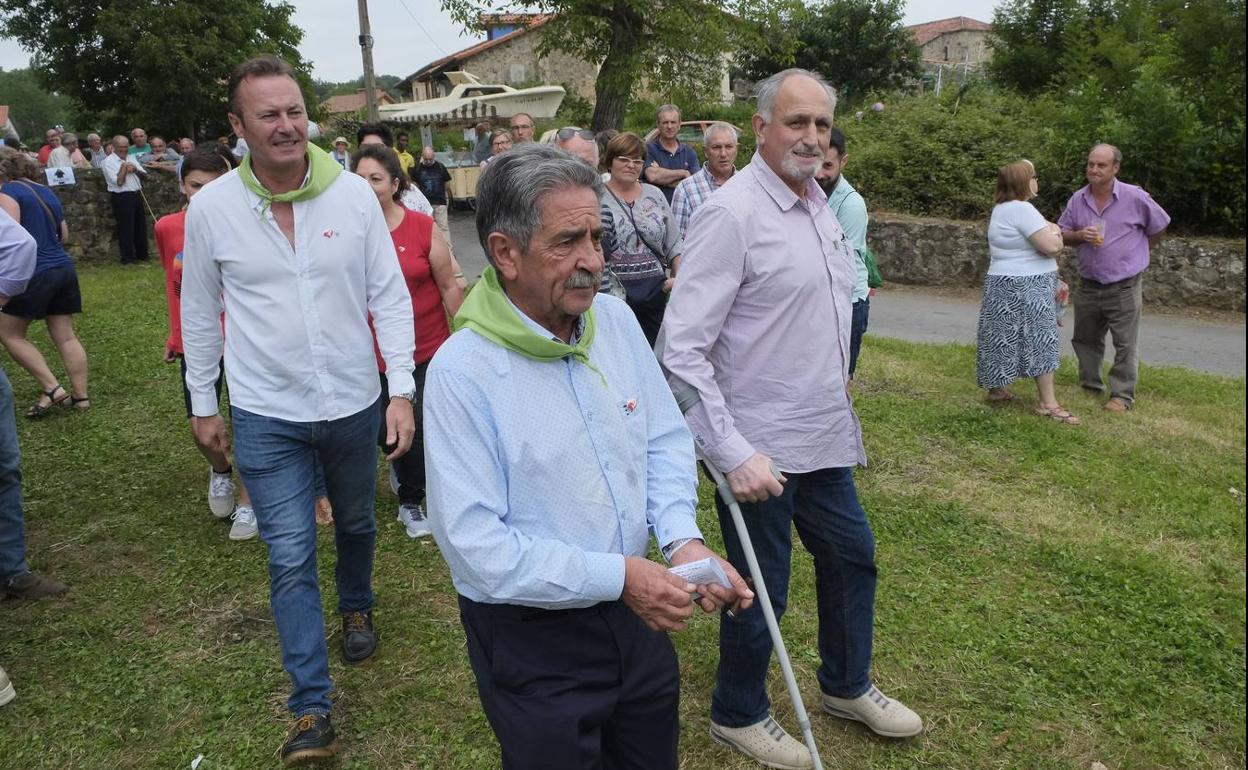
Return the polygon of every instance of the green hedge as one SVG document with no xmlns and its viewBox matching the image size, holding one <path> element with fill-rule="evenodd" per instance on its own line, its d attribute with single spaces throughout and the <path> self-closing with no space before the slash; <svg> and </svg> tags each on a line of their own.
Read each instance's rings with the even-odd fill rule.
<svg viewBox="0 0 1248 770">
<path fill-rule="evenodd" d="M 1036 203 L 1045 216 L 1055 220 L 1071 193 L 1086 183 L 1084 172 L 1087 150 L 1101 140 L 1117 145 L 1125 155 L 1119 179 L 1144 186 L 1173 217 L 1172 230 L 1185 233 L 1242 236 L 1244 232 L 1244 125 L 1242 117 L 1230 125 L 1205 126 L 1178 92 L 1143 75 L 1125 98 L 1110 103 L 1094 86 L 1081 91 L 1028 98 L 976 81 L 960 92 L 895 97 L 887 101 L 884 111 L 838 115 L 838 123 L 847 132 L 850 163 L 845 174 L 867 198 L 871 209 L 962 219 L 986 219 L 991 210 L 997 170 L 1003 164 L 1026 157 L 1036 165 L 1041 190 Z"/>
</svg>

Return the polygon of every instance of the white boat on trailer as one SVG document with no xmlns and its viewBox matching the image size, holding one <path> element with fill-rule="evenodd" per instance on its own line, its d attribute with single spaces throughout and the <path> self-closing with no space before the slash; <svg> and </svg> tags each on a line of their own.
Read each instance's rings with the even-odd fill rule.
<svg viewBox="0 0 1248 770">
<path fill-rule="evenodd" d="M 548 119 L 554 117 L 565 95 L 564 87 L 548 85 L 519 89 L 500 84 L 485 84 L 466 71 L 452 71 L 444 73 L 453 86 L 449 96 L 432 99 L 379 106 L 380 117 L 383 121 L 401 123 L 451 123 L 477 119 L 508 118 L 520 112 L 527 113 L 535 119 Z"/>
</svg>

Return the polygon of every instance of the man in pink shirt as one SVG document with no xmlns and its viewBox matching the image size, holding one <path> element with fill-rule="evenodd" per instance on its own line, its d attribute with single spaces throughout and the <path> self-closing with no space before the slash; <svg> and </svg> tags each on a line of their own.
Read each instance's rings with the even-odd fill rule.
<svg viewBox="0 0 1248 770">
<path fill-rule="evenodd" d="M 1058 221 L 1065 244 L 1078 247 L 1079 284 L 1074 294 L 1075 316 L 1072 342 L 1079 364 L 1080 386 L 1099 394 L 1105 390 L 1101 372 L 1107 330 L 1111 334 L 1115 349 L 1114 362 L 1109 372 L 1110 398 L 1103 407 L 1110 412 L 1124 412 L 1133 407 L 1138 368 L 1137 340 L 1142 301 L 1142 275 L 1149 263 L 1151 248 L 1156 246 L 1171 219 L 1143 188 L 1118 181 L 1117 176 L 1123 155 L 1114 145 L 1098 144 L 1089 152 L 1086 173 L 1089 184 L 1073 194 Z"/>
<path fill-rule="evenodd" d="M 815 561 L 821 664 L 817 673 L 825 712 L 862 722 L 878 734 L 901 738 L 922 732 L 921 718 L 904 705 L 883 695 L 870 680 L 876 574 L 873 533 L 856 496 L 852 472 L 866 461 L 858 419 L 846 392 L 856 255 L 815 180 L 829 146 L 836 93 L 819 76 L 794 68 L 769 77 L 758 86 L 754 127 L 759 152 L 693 214 L 685 240 L 685 261 L 671 296 L 657 349 L 672 379 L 697 389 L 701 398 L 685 415 L 702 456 L 725 471 L 733 493 L 739 501 L 778 618 L 786 607 L 791 561 L 790 527 L 794 525 Z M 711 736 L 771 767 L 811 767 L 809 751 L 773 721 L 765 686 L 772 645 L 761 610 L 721 616 L 719 670 L 711 714 Z M 727 555 L 739 571 L 748 567 L 727 509 L 717 500 Z"/>
</svg>

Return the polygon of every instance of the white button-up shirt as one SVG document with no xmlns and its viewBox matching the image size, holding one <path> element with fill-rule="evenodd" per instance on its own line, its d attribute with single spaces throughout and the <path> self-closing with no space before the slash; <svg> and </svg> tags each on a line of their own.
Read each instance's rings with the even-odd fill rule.
<svg viewBox="0 0 1248 770">
<path fill-rule="evenodd" d="M 107 190 L 111 193 L 116 193 L 141 190 L 141 181 L 138 174 L 146 175 L 146 171 L 136 158 L 130 157 L 123 159 L 113 152 L 105 158 L 100 167 L 106 182 Z M 120 185 L 117 181 L 123 162 L 131 163 L 135 168 L 130 171 Z"/>
<path fill-rule="evenodd" d="M 288 241 L 263 200 L 244 186 L 236 169 L 205 187 L 193 199 L 186 218 L 181 312 L 188 387 L 195 416 L 211 416 L 219 411 L 214 388 L 223 347 L 231 405 L 262 415 L 295 422 L 334 420 L 357 413 L 376 402 L 380 388 L 369 325 L 370 313 L 386 368 L 390 396 L 413 390 L 414 325 L 411 302 L 379 203 L 369 184 L 354 174 L 342 172 L 326 190 L 312 199 L 294 203 L 294 246 Z M 224 343 L 220 317 L 225 312 Z"/>
</svg>

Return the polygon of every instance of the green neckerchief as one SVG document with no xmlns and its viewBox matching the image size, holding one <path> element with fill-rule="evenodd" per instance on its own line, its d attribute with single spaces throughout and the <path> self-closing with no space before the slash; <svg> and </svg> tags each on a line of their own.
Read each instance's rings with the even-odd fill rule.
<svg viewBox="0 0 1248 770">
<path fill-rule="evenodd" d="M 307 181 L 300 188 L 284 193 L 274 194 L 268 191 L 256 178 L 252 170 L 250 150 L 244 157 L 239 167 L 240 178 L 245 186 L 263 200 L 262 210 L 267 210 L 273 202 L 294 202 L 308 200 L 324 192 L 344 169 L 327 152 L 312 144 L 308 144 L 305 150 L 309 165 L 309 173 Z"/>
<path fill-rule="evenodd" d="M 605 375 L 589 359 L 589 350 L 595 335 L 595 316 L 592 306 L 584 315 L 583 330 L 574 346 L 538 333 L 523 321 L 501 287 L 495 270 L 492 266 L 486 268 L 479 281 L 471 290 L 453 320 L 453 331 L 468 327 L 482 336 L 503 347 L 535 361 L 554 362 L 569 356 L 585 365 L 598 374 L 606 387 Z"/>
</svg>

